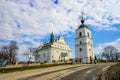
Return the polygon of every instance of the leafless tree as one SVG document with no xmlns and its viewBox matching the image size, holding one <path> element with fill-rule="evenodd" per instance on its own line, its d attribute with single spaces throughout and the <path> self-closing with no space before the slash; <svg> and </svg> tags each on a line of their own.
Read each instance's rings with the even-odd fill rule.
<svg viewBox="0 0 120 80">
<path fill-rule="evenodd" d="M 30 47 L 28 49 L 24 54 L 28 59 L 27 63 L 28 61 L 28 65 L 31 61 L 31 60 L 34 56 L 34 50 L 35 52 L 34 48 Z"/>
<path fill-rule="evenodd" d="M 110 61 L 110 60 L 113 61 L 117 60 L 116 61 L 120 58 L 120 53 L 117 51 L 119 50 L 112 46 L 106 46 L 103 50 L 102 56 L 107 60 Z"/>
<path fill-rule="evenodd" d="M 9 58 L 8 53 L 9 55 L 9 51 L 7 46 L 2 46 L 0 50 L 0 59 L 8 60 Z"/>
<path fill-rule="evenodd" d="M 10 45 L 5 46 L 5 45 L 1 47 L 0 52 L 0 59 L 2 59 L 7 60 L 8 64 L 14 64 L 15 63 L 17 59 L 16 54 L 17 56 L 17 50 L 19 49 L 17 45 L 17 42 L 16 41 L 12 41 L 8 44 Z"/>
<path fill-rule="evenodd" d="M 9 44 L 8 49 L 9 47 L 9 62 L 10 64 L 14 64 L 16 61 L 17 59 L 16 55 L 17 57 L 17 50 L 19 49 L 17 45 L 17 42 L 15 41 L 11 41 Z"/>
</svg>

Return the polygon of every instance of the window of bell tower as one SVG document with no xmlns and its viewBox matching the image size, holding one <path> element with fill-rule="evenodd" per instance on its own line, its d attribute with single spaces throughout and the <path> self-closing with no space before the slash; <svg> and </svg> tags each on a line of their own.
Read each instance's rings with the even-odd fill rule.
<svg viewBox="0 0 120 80">
<path fill-rule="evenodd" d="M 82 44 L 82 41 L 80 41 L 80 44 Z"/>
<path fill-rule="evenodd" d="M 89 38 L 89 31 L 87 34 Z"/>
<path fill-rule="evenodd" d="M 79 37 L 82 37 L 82 33 L 80 31 L 79 33 Z"/>
<path fill-rule="evenodd" d="M 78 49 L 81 51 L 82 51 L 82 48 Z"/>
</svg>

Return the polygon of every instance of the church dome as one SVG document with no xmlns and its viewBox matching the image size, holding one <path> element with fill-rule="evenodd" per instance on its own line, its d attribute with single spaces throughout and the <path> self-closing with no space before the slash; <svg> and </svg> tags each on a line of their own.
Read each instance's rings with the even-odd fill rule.
<svg viewBox="0 0 120 80">
<path fill-rule="evenodd" d="M 83 24 L 81 24 L 78 28 L 78 29 L 86 27 L 87 28 L 88 28 L 87 25 Z"/>
<path fill-rule="evenodd" d="M 82 15 L 81 25 L 78 27 L 78 29 L 86 27 L 87 28 L 88 28 L 87 25 L 84 24 L 85 21 L 84 20 Z"/>
</svg>

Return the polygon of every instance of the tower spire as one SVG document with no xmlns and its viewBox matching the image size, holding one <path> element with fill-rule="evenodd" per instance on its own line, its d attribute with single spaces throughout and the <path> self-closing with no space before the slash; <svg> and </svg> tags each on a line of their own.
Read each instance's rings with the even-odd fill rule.
<svg viewBox="0 0 120 80">
<path fill-rule="evenodd" d="M 83 13 L 83 11 L 81 12 L 82 16 L 81 23 L 84 24 Z"/>
<path fill-rule="evenodd" d="M 50 36 L 50 42 L 53 43 L 54 41 L 54 36 L 53 31 Z"/>
</svg>

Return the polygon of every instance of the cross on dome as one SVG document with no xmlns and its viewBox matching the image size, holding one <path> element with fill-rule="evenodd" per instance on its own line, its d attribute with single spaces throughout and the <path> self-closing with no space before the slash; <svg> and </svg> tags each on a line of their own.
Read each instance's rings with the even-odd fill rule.
<svg viewBox="0 0 120 80">
<path fill-rule="evenodd" d="M 84 24 L 83 14 L 83 10 L 81 13 L 82 14 L 82 18 L 81 23 Z"/>
</svg>

